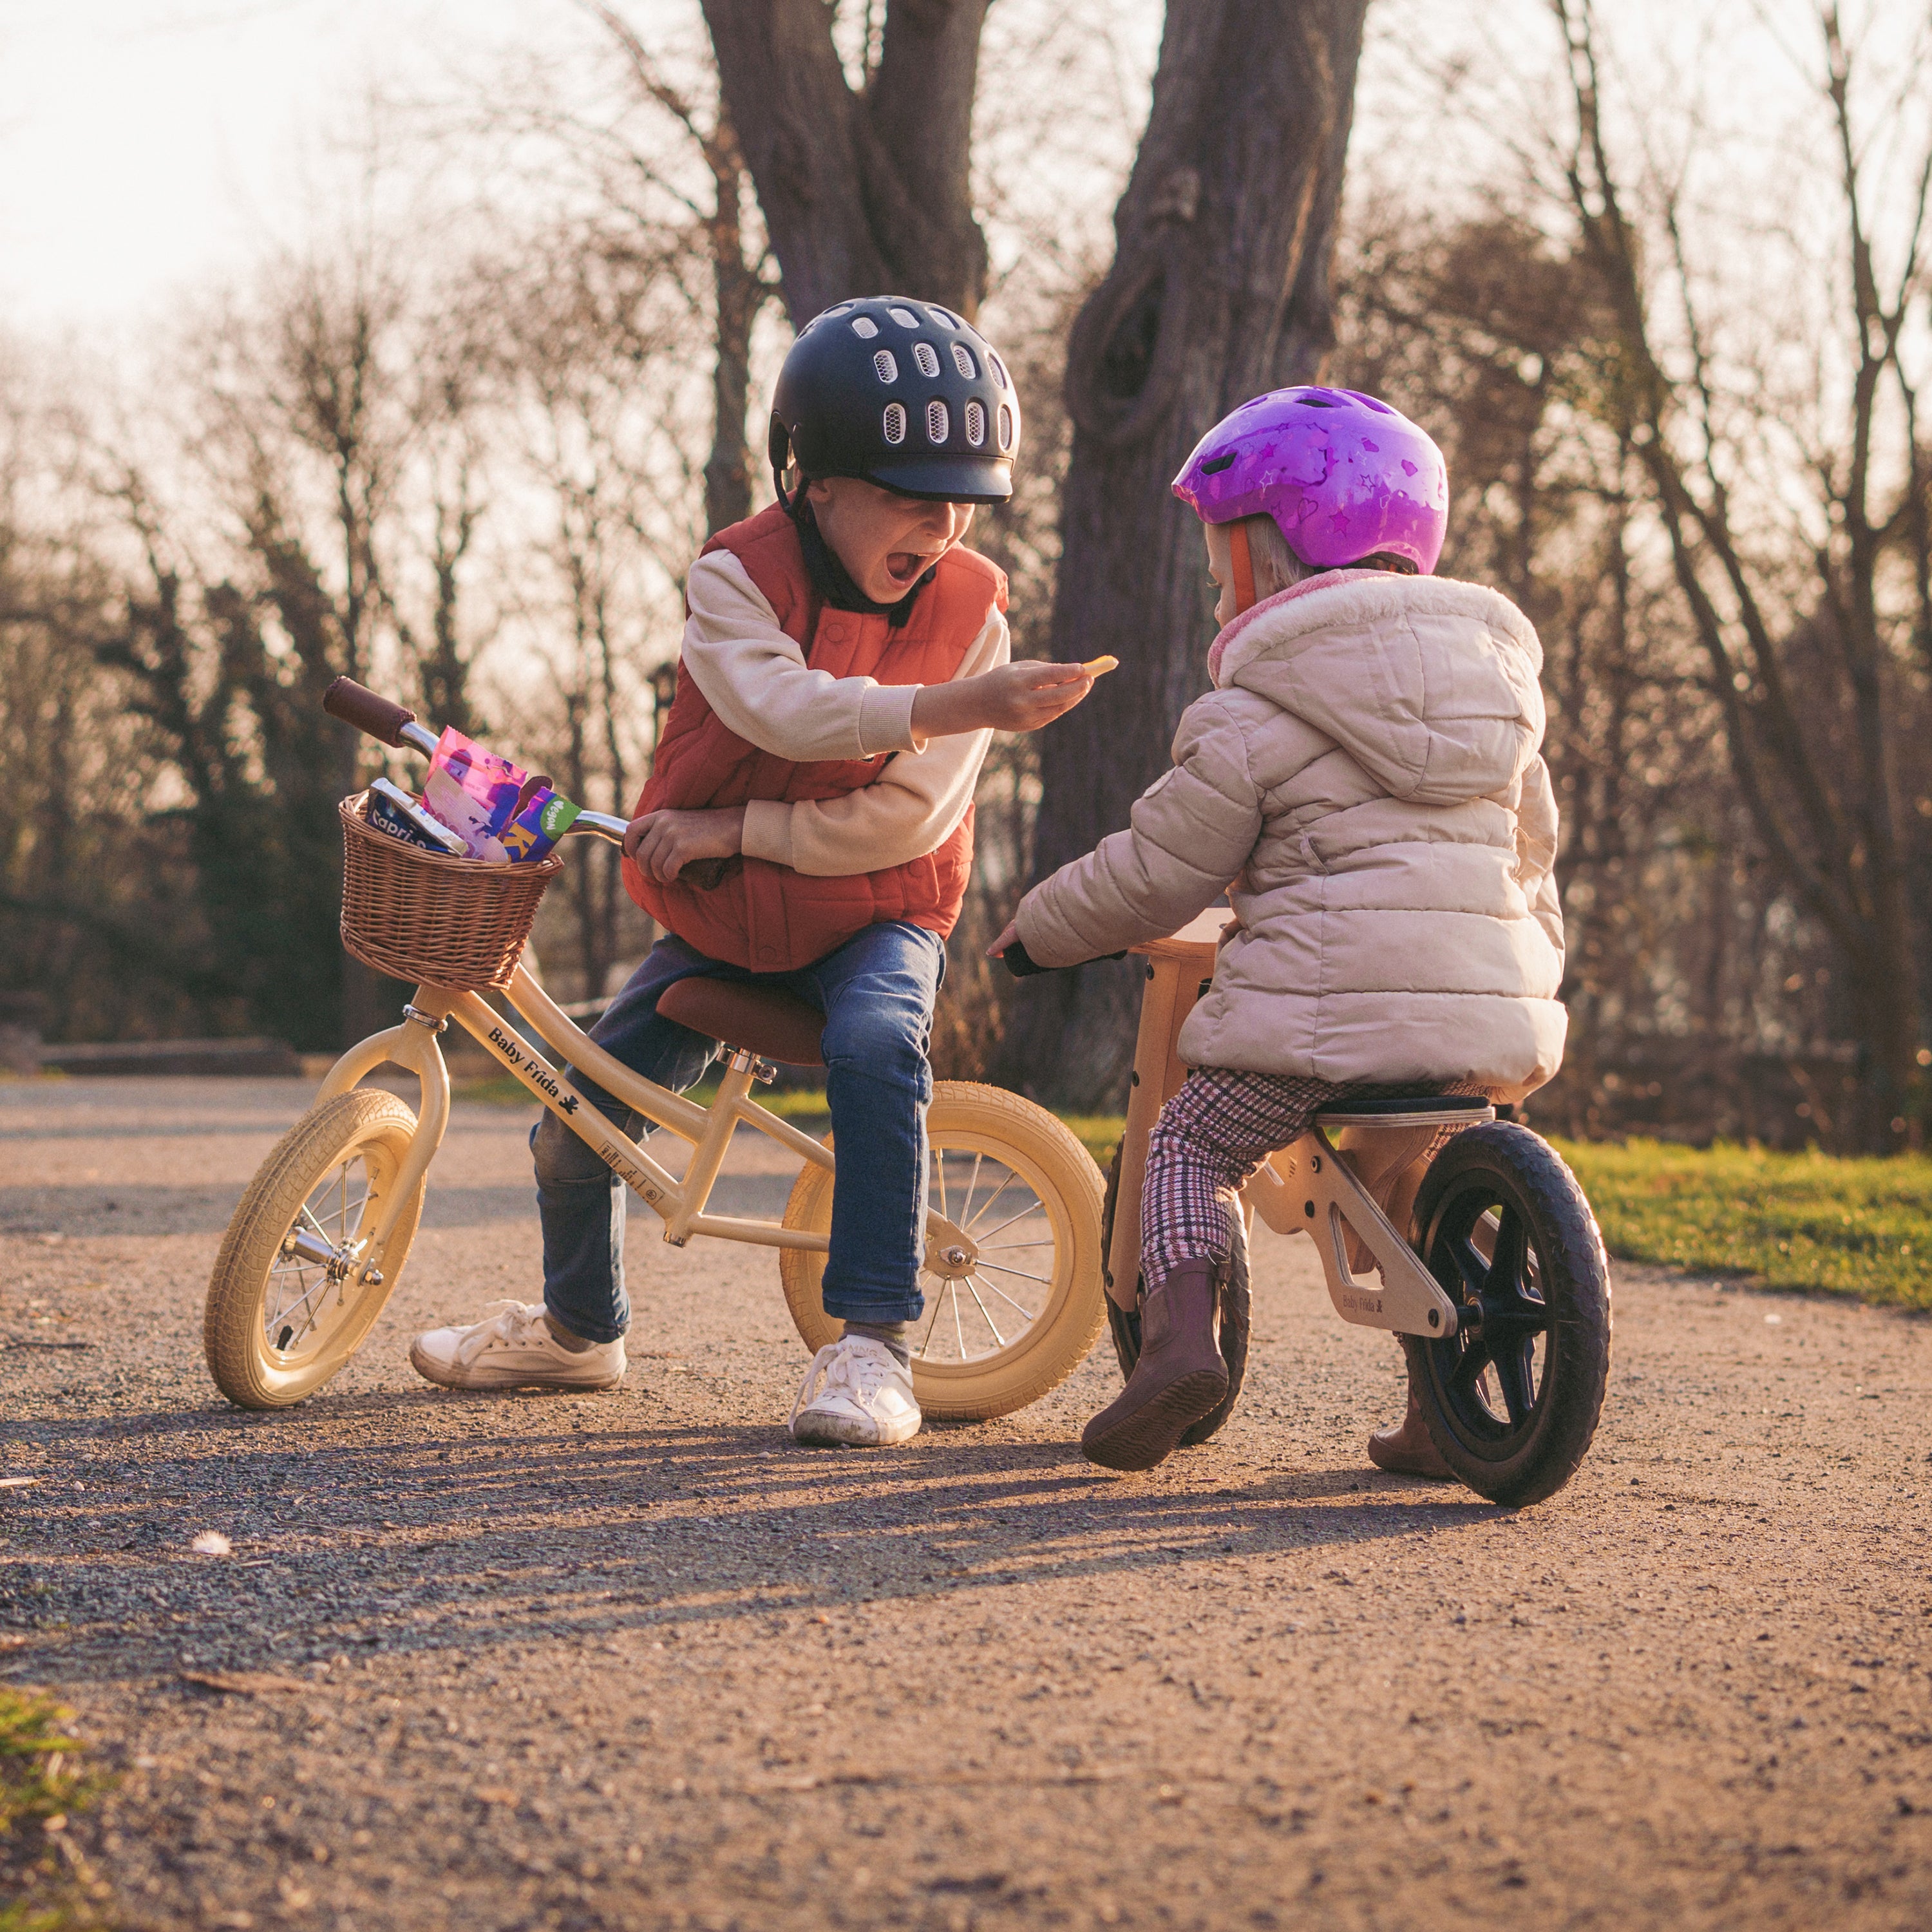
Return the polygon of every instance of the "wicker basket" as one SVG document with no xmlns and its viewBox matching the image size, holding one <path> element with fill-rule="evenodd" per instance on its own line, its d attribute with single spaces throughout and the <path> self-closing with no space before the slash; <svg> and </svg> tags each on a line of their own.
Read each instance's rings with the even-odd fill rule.
<svg viewBox="0 0 1932 1932">
<path fill-rule="evenodd" d="M 340 931 L 345 949 L 362 963 L 398 979 L 464 991 L 506 986 L 518 963 L 544 892 L 564 864 L 560 853 L 529 864 L 492 863 L 433 854 L 373 830 L 366 824 L 367 793 L 344 800 L 340 806 L 344 842 L 344 892 Z"/>
</svg>

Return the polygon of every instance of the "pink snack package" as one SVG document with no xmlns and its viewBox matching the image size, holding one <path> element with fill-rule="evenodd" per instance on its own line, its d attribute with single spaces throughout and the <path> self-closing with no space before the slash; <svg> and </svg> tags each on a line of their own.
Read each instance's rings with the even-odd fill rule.
<svg viewBox="0 0 1932 1932">
<path fill-rule="evenodd" d="M 452 728 L 442 731 L 423 794 L 423 803 L 434 816 L 464 838 L 472 857 L 502 862 L 512 857 L 499 837 L 515 814 L 527 775 L 511 762 L 490 752 Z"/>
</svg>

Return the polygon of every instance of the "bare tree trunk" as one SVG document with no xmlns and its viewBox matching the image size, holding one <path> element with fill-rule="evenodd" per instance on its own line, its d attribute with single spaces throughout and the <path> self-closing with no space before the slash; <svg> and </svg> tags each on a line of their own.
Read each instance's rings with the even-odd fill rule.
<svg viewBox="0 0 1932 1932">
<path fill-rule="evenodd" d="M 582 0 L 588 11 L 609 32 L 630 62 L 640 90 L 679 121 L 698 146 L 713 182 L 713 209 L 706 224 L 712 273 L 716 340 L 713 367 L 713 440 L 704 470 L 706 529 L 713 532 L 748 517 L 752 499 L 745 434 L 749 397 L 751 336 L 759 310 L 773 290 L 764 277 L 762 259 L 747 256 L 744 224 L 745 161 L 729 114 L 720 104 L 706 127 L 695 105 L 662 76 L 639 36 L 616 7 L 598 0 Z"/>
<path fill-rule="evenodd" d="M 1169 483 L 1200 436 L 1228 410 L 1265 389 L 1316 378 L 1334 338 L 1329 271 L 1366 0 L 1192 0 L 1168 8 L 1149 122 L 1116 218 L 1118 253 L 1112 272 L 1082 310 L 1070 340 L 1066 393 L 1076 427 L 1063 509 L 1063 546 L 1053 622 L 1053 656 L 1064 661 L 1118 653 L 1122 668 L 1040 740 L 1042 800 L 1036 836 L 1036 875 L 1045 875 L 1126 824 L 1130 804 L 1166 766 L 1179 714 L 1204 688 L 1211 605 L 1198 528 L 1171 496 Z M 1118 1096 L 1131 1049 L 1138 974 L 1102 965 L 1029 982 L 1022 992 L 1011 1070 L 1042 1093 L 1074 1105 L 1096 1105 Z"/>
<path fill-rule="evenodd" d="M 746 436 L 750 386 L 750 344 L 758 314 L 771 290 L 745 253 L 743 230 L 744 170 L 736 142 L 728 122 L 721 118 L 705 151 L 713 174 L 716 200 L 711 231 L 716 338 L 713 372 L 713 442 L 704 470 L 706 529 L 714 533 L 750 515 L 752 497 Z"/>
<path fill-rule="evenodd" d="M 832 37 L 832 10 L 821 0 L 703 0 L 729 120 L 739 135 L 779 265 L 784 299 L 795 326 L 846 296 L 892 292 L 928 297 L 974 315 L 984 292 L 987 254 L 969 196 L 970 139 L 979 47 L 988 0 L 888 0 L 878 66 L 860 92 L 849 86 Z"/>
</svg>

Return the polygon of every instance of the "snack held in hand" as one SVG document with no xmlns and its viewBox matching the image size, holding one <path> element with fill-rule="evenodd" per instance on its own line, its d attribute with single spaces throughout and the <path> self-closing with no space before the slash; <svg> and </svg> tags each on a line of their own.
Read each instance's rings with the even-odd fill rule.
<svg viewBox="0 0 1932 1932">
<path fill-rule="evenodd" d="M 1118 668 L 1120 661 L 1115 656 L 1103 655 L 1082 664 L 1080 668 L 1089 677 L 1096 679 Z"/>
</svg>

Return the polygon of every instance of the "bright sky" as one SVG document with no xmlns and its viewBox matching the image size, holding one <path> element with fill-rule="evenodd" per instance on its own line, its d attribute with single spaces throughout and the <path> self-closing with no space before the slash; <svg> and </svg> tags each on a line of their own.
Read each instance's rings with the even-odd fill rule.
<svg viewBox="0 0 1932 1932">
<path fill-rule="evenodd" d="M 236 268 L 274 243 L 296 240 L 307 217 L 307 184 L 325 176 L 330 143 L 355 138 L 372 80 L 392 88 L 435 86 L 448 61 L 485 56 L 512 34 L 528 42 L 582 38 L 566 0 L 0 0 L 0 318 L 31 328 L 88 324 L 148 310 L 172 288 Z"/>
<path fill-rule="evenodd" d="M 371 86 L 394 95 L 449 97 L 459 76 L 487 74 L 512 54 L 526 62 L 583 46 L 592 32 L 574 0 L 0 0 L 0 326 L 56 334 L 126 326 L 164 310 L 171 292 L 233 274 L 278 245 L 297 242 L 314 219 L 316 183 L 341 180 L 340 154 L 361 140 Z M 1357 166 L 1402 162 L 1401 87 L 1426 44 L 1469 34 L 1478 75 L 1528 55 L 1538 68 L 1556 51 L 1543 0 L 1484 0 L 1466 11 L 1438 0 L 1377 0 L 1358 121 Z M 1653 19 L 1636 43 L 1652 55 L 1675 35 L 1678 72 L 1722 73 L 1762 116 L 1768 49 L 1759 34 L 1718 28 L 1744 0 L 1708 0 L 1687 10 L 1659 0 L 1623 0 L 1602 13 L 1630 26 L 1625 7 L 1648 8 Z M 1126 65 L 1152 59 L 1162 0 L 1112 0 Z M 686 0 L 632 0 L 631 12 L 650 38 L 696 10 Z M 998 21 L 1031 20 L 1032 9 L 1010 0 Z M 1712 62 L 1714 32 L 1726 53 Z"/>
</svg>

